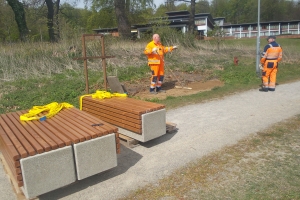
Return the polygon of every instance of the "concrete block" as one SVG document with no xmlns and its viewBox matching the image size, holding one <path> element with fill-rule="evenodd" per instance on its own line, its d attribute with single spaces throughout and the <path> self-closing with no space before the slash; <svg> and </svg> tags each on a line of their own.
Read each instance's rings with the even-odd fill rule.
<svg viewBox="0 0 300 200">
<path fill-rule="evenodd" d="M 142 117 L 142 133 L 141 135 L 125 129 L 118 127 L 120 133 L 127 136 L 135 139 L 142 142 L 146 142 L 150 140 L 154 139 L 163 135 L 166 134 L 166 111 L 165 109 L 161 109 L 153 112 L 143 114 Z"/>
<path fill-rule="evenodd" d="M 43 194 L 62 187 L 70 184 L 76 181 L 76 177 L 74 161 L 72 146 L 69 146 L 62 148 L 29 157 L 20 160 L 21 167 L 24 184 L 23 190 L 26 198 L 33 198 Z"/>
<path fill-rule="evenodd" d="M 104 136 L 73 145 L 75 157 L 75 161 L 78 181 L 88 177 L 117 166 L 117 158 L 116 149 L 115 134 L 110 134 Z"/>
</svg>

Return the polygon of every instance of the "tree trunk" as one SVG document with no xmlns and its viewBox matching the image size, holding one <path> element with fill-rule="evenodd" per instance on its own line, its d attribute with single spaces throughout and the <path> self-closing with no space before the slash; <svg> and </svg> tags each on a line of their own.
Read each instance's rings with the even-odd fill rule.
<svg viewBox="0 0 300 200">
<path fill-rule="evenodd" d="M 60 34 L 59 19 L 59 14 L 58 16 L 59 12 L 60 0 L 57 0 L 55 4 L 56 4 L 55 16 L 56 24 L 55 23 L 57 31 L 56 34 L 56 38 L 59 39 L 60 39 Z"/>
<path fill-rule="evenodd" d="M 54 8 L 52 0 L 45 0 L 47 7 L 48 11 L 47 18 L 47 23 L 48 31 L 50 42 L 54 42 L 56 41 L 55 37 L 53 24 L 54 12 Z"/>
<path fill-rule="evenodd" d="M 189 19 L 189 28 L 188 26 L 189 33 L 193 34 L 194 32 L 195 22 L 195 18 L 194 20 L 195 16 L 195 0 L 191 0 L 191 13 Z"/>
<path fill-rule="evenodd" d="M 131 36 L 131 26 L 129 22 L 128 18 L 126 14 L 125 5 L 126 7 L 125 0 L 114 0 L 115 8 L 116 15 L 118 23 L 118 30 L 120 37 L 127 39 L 129 39 Z"/>
<path fill-rule="evenodd" d="M 24 8 L 22 3 L 17 0 L 7 0 L 8 3 L 12 9 L 15 15 L 15 20 L 17 24 L 20 36 L 21 41 L 26 41 L 27 35 L 28 37 L 29 30 L 28 30 L 25 18 L 25 13 Z"/>
</svg>

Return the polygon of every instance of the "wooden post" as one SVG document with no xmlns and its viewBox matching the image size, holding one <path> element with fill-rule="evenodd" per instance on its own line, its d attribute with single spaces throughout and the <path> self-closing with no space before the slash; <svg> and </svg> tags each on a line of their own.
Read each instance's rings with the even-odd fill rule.
<svg viewBox="0 0 300 200">
<path fill-rule="evenodd" d="M 103 58 L 102 59 L 103 73 L 104 83 L 105 91 L 107 91 L 107 78 L 106 67 L 105 52 L 104 41 L 104 37 L 101 37 L 102 53 Z"/>
<path fill-rule="evenodd" d="M 83 34 L 82 39 L 82 52 L 84 60 L 84 71 L 85 75 L 86 87 L 86 94 L 89 94 L 89 88 L 88 75 L 87 62 L 86 53 L 85 38 Z"/>
</svg>

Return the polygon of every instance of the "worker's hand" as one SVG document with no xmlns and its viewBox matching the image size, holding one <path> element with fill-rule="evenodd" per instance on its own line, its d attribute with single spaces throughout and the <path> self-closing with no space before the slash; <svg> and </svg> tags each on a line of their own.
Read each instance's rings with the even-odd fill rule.
<svg viewBox="0 0 300 200">
<path fill-rule="evenodd" d="M 177 46 L 173 46 L 173 49 L 177 49 L 178 47 Z"/>
<path fill-rule="evenodd" d="M 260 62 L 259 67 L 262 71 L 264 68 L 263 69 L 263 64 L 262 65 Z"/>
<path fill-rule="evenodd" d="M 159 48 L 155 47 L 152 49 L 152 53 L 157 54 L 158 53 L 158 49 Z"/>
</svg>

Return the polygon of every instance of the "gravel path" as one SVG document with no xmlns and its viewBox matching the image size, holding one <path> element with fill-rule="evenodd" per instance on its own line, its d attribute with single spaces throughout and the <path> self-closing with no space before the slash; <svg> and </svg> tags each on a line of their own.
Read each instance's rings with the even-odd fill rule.
<svg viewBox="0 0 300 200">
<path fill-rule="evenodd" d="M 118 155 L 118 166 L 115 168 L 78 182 L 71 185 L 40 196 L 39 199 L 68 199 L 72 200 L 77 199 L 93 199 L 97 200 L 102 199 L 109 200 L 123 197 L 129 192 L 150 183 L 154 183 L 164 176 L 169 174 L 174 170 L 211 152 L 235 143 L 239 140 L 249 135 L 266 128 L 273 124 L 296 115 L 300 113 L 300 82 L 278 85 L 275 92 L 262 93 L 257 90 L 252 90 L 228 96 L 220 100 L 215 100 L 205 103 L 187 106 L 172 110 L 167 112 L 167 121 L 177 124 L 178 132 L 171 134 L 167 134 L 161 137 L 143 144 L 132 149 L 125 148 L 122 146 L 120 155 Z M 0 165 L 0 198 L 5 200 L 16 199 L 3 170 L 2 165 Z"/>
</svg>

